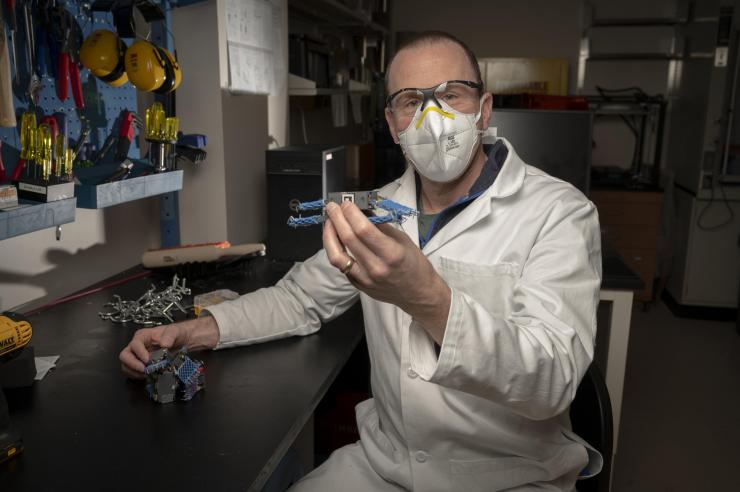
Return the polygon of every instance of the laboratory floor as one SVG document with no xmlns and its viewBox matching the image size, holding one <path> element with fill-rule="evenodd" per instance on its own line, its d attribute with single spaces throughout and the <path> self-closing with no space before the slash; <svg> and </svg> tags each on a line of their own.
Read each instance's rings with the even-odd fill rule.
<svg viewBox="0 0 740 492">
<path fill-rule="evenodd" d="M 617 492 L 683 492 L 739 490 L 737 468 L 740 458 L 740 337 L 735 330 L 735 323 L 676 318 L 663 303 L 655 303 L 645 313 L 639 303 L 634 306 L 626 372 L 619 451 L 615 465 L 612 491 Z"/>
</svg>

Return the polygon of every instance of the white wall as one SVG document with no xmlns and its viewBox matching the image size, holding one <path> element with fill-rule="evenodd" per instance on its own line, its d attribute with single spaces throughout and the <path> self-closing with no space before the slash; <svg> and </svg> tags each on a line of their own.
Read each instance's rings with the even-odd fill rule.
<svg viewBox="0 0 740 492">
<path fill-rule="evenodd" d="M 397 31 L 411 31 L 440 30 L 449 32 L 468 44 L 478 58 L 501 57 L 564 58 L 569 60 L 569 86 L 574 88 L 580 38 L 581 12 L 581 0 L 532 0 L 522 1 L 500 0 L 470 0 L 453 3 L 445 0 L 400 0 L 392 3 L 392 30 Z"/>
<path fill-rule="evenodd" d="M 222 241 L 227 239 L 226 204 L 222 198 L 225 194 L 225 177 L 223 131 L 221 113 L 220 64 L 218 25 L 216 15 L 216 0 L 172 10 L 173 33 L 178 41 L 178 54 L 183 71 L 183 80 L 177 92 L 177 112 L 180 118 L 182 131 L 186 133 L 202 133 L 208 136 L 207 159 L 191 172 L 185 172 L 183 190 L 180 194 L 179 204 L 181 240 L 182 244 Z"/>
<path fill-rule="evenodd" d="M 221 0 L 208 1 L 173 10 L 173 30 L 178 42 L 178 49 L 184 73 L 183 81 L 178 91 L 177 110 L 184 132 L 203 133 L 208 136 L 207 159 L 200 167 L 185 175 L 184 186 L 179 202 L 181 237 L 182 244 L 229 240 L 233 244 L 262 241 L 266 235 L 265 153 L 271 141 L 286 146 L 288 139 L 287 75 L 281 91 L 274 96 L 235 94 L 228 92 L 228 55 L 226 43 L 225 1 Z M 287 64 L 287 0 L 281 0 L 283 9 L 285 59 Z M 186 66 L 198 67 L 185 74 Z"/>
<path fill-rule="evenodd" d="M 56 241 L 54 228 L 44 230 L 0 241 L 0 310 L 12 309 L 24 304 L 26 309 L 69 294 L 139 263 L 143 252 L 159 245 L 159 201 L 154 197 L 101 210 L 76 209 L 76 222 L 62 226 L 61 241 Z"/>
<path fill-rule="evenodd" d="M 282 10 L 283 40 L 283 56 L 286 64 L 285 77 L 282 87 L 275 94 L 268 96 L 267 100 L 268 118 L 268 132 L 269 138 L 273 147 L 286 146 L 290 144 L 289 129 L 289 111 L 288 88 L 288 72 L 287 68 L 289 52 L 288 49 L 288 0 L 277 0 Z"/>
</svg>

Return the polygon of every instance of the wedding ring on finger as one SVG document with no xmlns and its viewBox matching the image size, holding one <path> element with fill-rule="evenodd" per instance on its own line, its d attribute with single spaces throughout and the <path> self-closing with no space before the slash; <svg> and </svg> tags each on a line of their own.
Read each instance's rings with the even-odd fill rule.
<svg viewBox="0 0 740 492">
<path fill-rule="evenodd" d="M 356 261 L 353 257 L 350 256 L 345 266 L 341 269 L 340 268 L 341 273 L 346 274 L 344 275 L 348 274 L 354 265 Z"/>
</svg>

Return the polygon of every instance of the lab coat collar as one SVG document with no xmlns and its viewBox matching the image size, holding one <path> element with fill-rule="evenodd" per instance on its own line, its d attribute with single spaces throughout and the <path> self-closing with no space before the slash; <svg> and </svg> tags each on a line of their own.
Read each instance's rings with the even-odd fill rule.
<svg viewBox="0 0 740 492">
<path fill-rule="evenodd" d="M 508 149 L 508 154 L 496 179 L 492 185 L 430 239 L 423 249 L 424 253 L 429 255 L 454 238 L 491 214 L 492 200 L 513 195 L 522 187 L 526 172 L 525 164 L 515 152 L 512 145 L 506 139 L 500 138 Z M 396 182 L 399 187 L 387 198 L 410 207 L 416 208 L 416 187 L 415 172 L 412 166 L 408 166 L 405 172 Z M 401 227 L 418 247 L 418 223 L 416 217 L 412 216 L 403 222 Z"/>
<path fill-rule="evenodd" d="M 512 195 L 519 191 L 523 184 L 526 173 L 526 169 L 525 164 L 518 155 L 509 141 L 499 136 L 498 140 L 501 140 L 506 146 L 508 150 L 508 154 L 496 179 L 493 184 L 489 189 L 488 192 L 483 194 L 482 197 L 488 193 L 489 198 L 493 199 L 498 198 L 504 198 Z"/>
<path fill-rule="evenodd" d="M 394 182 L 398 187 L 388 198 L 396 202 L 414 209 L 417 207 L 416 198 L 416 191 L 415 172 L 412 166 L 407 165 L 406 172 Z M 409 216 L 402 222 L 401 227 L 417 246 L 419 246 L 418 221 L 415 215 Z"/>
</svg>

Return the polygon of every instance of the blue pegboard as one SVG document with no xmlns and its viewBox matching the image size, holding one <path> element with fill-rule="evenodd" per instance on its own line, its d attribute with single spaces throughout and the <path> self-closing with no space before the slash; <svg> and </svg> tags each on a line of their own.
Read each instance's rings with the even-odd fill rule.
<svg viewBox="0 0 740 492">
<path fill-rule="evenodd" d="M 66 115 L 70 145 L 75 143 L 80 134 L 83 120 L 87 121 L 92 130 L 87 141 L 95 151 L 100 148 L 123 110 L 137 112 L 137 90 L 129 83 L 115 89 L 97 79 L 81 66 L 81 78 L 86 107 L 79 112 L 75 107 L 71 91 L 67 100 L 63 103 L 58 99 L 53 77 L 49 74 L 41 74 L 44 87 L 40 94 L 37 121 L 43 116 L 61 112 Z M 92 2 L 87 1 L 68 0 L 64 5 L 82 28 L 84 38 L 97 29 L 109 29 L 115 31 L 112 14 L 87 10 Z M 160 198 L 161 242 L 163 246 L 174 246 L 180 243 L 179 230 L 178 194 L 170 191 Z M 18 128 L 0 128 L 0 139 L 3 143 L 1 154 L 8 176 L 11 176 L 19 158 L 20 141 Z M 14 103 L 19 126 L 22 114 L 30 105 L 24 94 L 28 85 L 28 77 L 22 75 L 19 86 L 14 88 Z M 172 40 L 162 23 L 153 23 L 151 33 L 152 41 L 173 50 Z M 17 65 L 26 67 L 25 35 L 20 14 L 16 39 Z M 165 26 L 171 26 L 171 8 L 178 3 L 161 0 L 160 4 L 165 12 Z M 137 137 L 131 144 L 128 156 L 133 159 L 142 158 Z M 165 103 L 169 113 L 174 114 L 174 108 Z M 17 7 L 20 13 L 22 2 L 18 2 Z M 10 31 L 6 28 L 6 35 L 10 38 Z M 128 46 L 133 39 L 125 39 Z M 21 74 L 28 70 L 22 67 Z M 163 99 L 157 95 L 157 100 Z"/>
<path fill-rule="evenodd" d="M 66 114 L 70 141 L 75 143 L 80 134 L 83 119 L 87 120 L 92 130 L 87 142 L 95 149 L 99 149 L 110 132 L 115 121 L 123 110 L 137 112 L 137 90 L 129 83 L 117 88 L 113 88 L 92 76 L 87 69 L 81 66 L 81 78 L 86 107 L 80 111 L 76 109 L 71 93 L 64 103 L 57 98 L 55 82 L 51 74 L 42 74 L 43 87 L 39 100 L 39 113 L 46 115 L 61 113 Z M 81 6 L 86 2 L 67 1 L 66 7 L 81 27 L 85 37 L 97 29 L 109 29 L 115 31 L 112 14 L 100 12 L 86 12 Z M 0 128 L 0 139 L 2 139 L 2 156 L 9 177 L 12 173 L 19 158 L 20 138 L 18 128 Z M 28 70 L 21 68 L 20 87 L 14 87 L 14 102 L 18 124 L 20 127 L 21 114 L 28 109 L 29 103 L 24 94 L 29 79 L 24 74 Z M 19 66 L 26 67 L 25 34 L 20 9 L 22 2 L 17 2 L 19 11 L 18 32 L 16 41 Z M 141 158 L 138 139 L 134 139 L 129 150 L 129 158 Z M 37 120 L 40 121 L 41 114 L 37 114 Z M 127 45 L 133 40 L 126 39 Z M 9 38 L 11 32 L 6 29 Z"/>
</svg>

